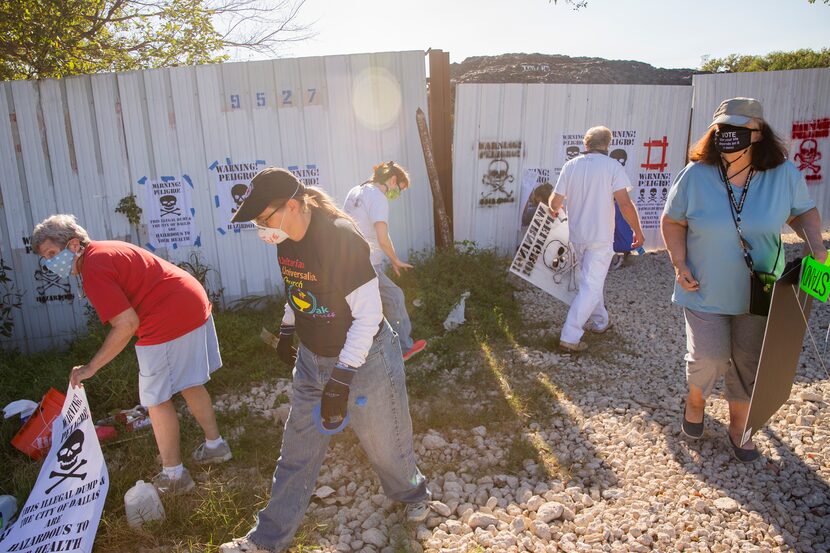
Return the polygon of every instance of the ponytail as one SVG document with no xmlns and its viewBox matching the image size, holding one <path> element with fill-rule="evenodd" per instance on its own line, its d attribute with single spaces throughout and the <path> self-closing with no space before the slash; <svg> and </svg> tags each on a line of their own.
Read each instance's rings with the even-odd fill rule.
<svg viewBox="0 0 830 553">
<path fill-rule="evenodd" d="M 356 224 L 352 217 L 338 207 L 333 199 L 326 192 L 319 188 L 312 186 L 307 186 L 301 196 L 297 199 L 303 207 L 307 207 L 321 211 L 327 216 L 332 219 L 342 218 Z"/>
<path fill-rule="evenodd" d="M 374 166 L 372 175 L 365 183 L 373 182 L 379 184 L 384 184 L 393 176 L 397 177 L 397 183 L 399 188 L 403 190 L 409 187 L 410 182 L 408 173 L 399 165 L 392 161 L 387 161 Z"/>
</svg>

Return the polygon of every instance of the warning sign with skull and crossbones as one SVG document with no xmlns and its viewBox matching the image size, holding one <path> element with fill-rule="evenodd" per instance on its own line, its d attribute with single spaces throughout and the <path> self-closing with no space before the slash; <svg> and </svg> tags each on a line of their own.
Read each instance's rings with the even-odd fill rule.
<svg viewBox="0 0 830 553">
<path fill-rule="evenodd" d="M 224 162 L 214 161 L 209 167 L 213 178 L 214 194 L 214 207 L 218 211 L 216 219 L 218 225 L 217 232 L 223 235 L 244 230 L 253 230 L 257 227 L 251 222 L 237 223 L 231 223 L 231 219 L 248 195 L 250 182 L 257 173 L 266 166 L 266 162 L 262 160 L 236 161 L 226 158 Z"/>
<path fill-rule="evenodd" d="M 109 477 L 83 387 L 74 388 L 70 385 L 61 413 L 52 424 L 52 445 L 30 494 L 18 517 L 0 542 L 0 551 L 92 551 L 94 541 L 109 486 Z"/>
<path fill-rule="evenodd" d="M 638 174 L 637 189 L 634 197 L 634 201 L 637 208 L 643 231 L 660 229 L 660 218 L 667 199 L 672 182 L 672 172 L 661 172 L 643 171 Z"/>
<path fill-rule="evenodd" d="M 819 184 L 823 179 L 822 165 L 827 163 L 826 157 L 830 152 L 822 153 L 822 149 L 830 149 L 830 118 L 825 118 L 807 121 L 794 122 L 792 126 L 791 159 L 802 174 L 808 185 Z"/>
<path fill-rule="evenodd" d="M 147 225 L 150 244 L 154 247 L 172 247 L 192 245 L 196 239 L 194 224 L 195 211 L 192 207 L 191 199 L 192 191 L 194 187 L 192 179 L 186 174 L 179 177 L 163 176 L 157 180 L 141 179 L 138 184 L 143 184 L 146 192 L 144 209 L 147 214 Z"/>
<path fill-rule="evenodd" d="M 522 150 L 522 141 L 483 141 L 478 143 L 478 157 L 482 166 L 481 189 L 477 203 L 481 207 L 494 207 L 504 204 L 515 203 L 519 194 L 517 189 L 519 184 L 516 178 L 516 170 Z"/>
<path fill-rule="evenodd" d="M 551 217 L 546 205 L 540 203 L 508 271 L 540 288 L 566 304 L 571 304 L 578 290 L 577 274 L 578 262 L 569 239 L 568 216 L 563 209 L 556 218 Z"/>
</svg>

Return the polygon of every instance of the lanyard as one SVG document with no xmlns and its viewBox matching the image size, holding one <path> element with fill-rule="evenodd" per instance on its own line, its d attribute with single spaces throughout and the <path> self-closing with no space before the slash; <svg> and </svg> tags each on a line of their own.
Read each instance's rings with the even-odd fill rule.
<svg viewBox="0 0 830 553">
<path fill-rule="evenodd" d="M 730 213 L 738 235 L 739 241 L 743 254 L 744 260 L 751 274 L 754 274 L 754 262 L 749 252 L 752 248 L 751 244 L 743 237 L 741 226 L 741 214 L 752 179 L 756 173 L 751 168 L 739 200 L 737 202 L 728 178 L 726 170 L 722 163 L 719 163 L 719 172 L 726 189 L 729 202 Z M 770 272 L 774 272 L 779 260 L 782 244 L 779 236 L 779 245 L 776 260 Z"/>
</svg>

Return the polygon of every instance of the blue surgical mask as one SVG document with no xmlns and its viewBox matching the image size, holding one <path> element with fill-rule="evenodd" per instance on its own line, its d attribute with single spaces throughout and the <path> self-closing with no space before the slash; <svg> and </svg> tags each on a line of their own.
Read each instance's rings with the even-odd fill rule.
<svg viewBox="0 0 830 553">
<path fill-rule="evenodd" d="M 43 263 L 46 268 L 53 273 L 61 278 L 66 278 L 70 276 L 72 269 L 74 259 L 77 255 L 71 251 L 67 247 L 59 253 L 50 259 L 46 259 Z"/>
</svg>

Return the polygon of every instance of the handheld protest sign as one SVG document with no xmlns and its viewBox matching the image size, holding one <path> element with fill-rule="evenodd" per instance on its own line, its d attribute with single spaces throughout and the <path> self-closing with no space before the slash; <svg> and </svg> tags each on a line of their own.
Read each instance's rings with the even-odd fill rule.
<svg viewBox="0 0 830 553">
<path fill-rule="evenodd" d="M 568 305 L 572 303 L 577 291 L 577 274 L 578 262 L 572 245 L 569 240 L 568 216 L 562 210 L 555 219 L 550 215 L 547 205 L 540 203 L 520 246 L 509 268 L 510 272 L 531 283 Z"/>
<path fill-rule="evenodd" d="M 821 264 L 811 256 L 805 256 L 802 261 L 802 267 L 800 283 L 800 289 L 822 302 L 826 302 L 830 293 L 830 265 L 826 262 L 830 262 L 830 256 L 824 264 Z"/>
<path fill-rule="evenodd" d="M 60 414 L 54 421 L 52 428 L 52 443 L 33 488 L 15 523 L 10 526 L 0 541 L 0 553 L 32 551 L 66 551 L 91 552 L 109 486 L 108 472 L 91 416 L 83 387 L 70 386 Z"/>
<path fill-rule="evenodd" d="M 795 262 L 787 266 L 782 277 L 774 284 L 769 315 L 767 319 L 755 383 L 753 389 L 747 421 L 743 431 L 740 445 L 745 444 L 759 428 L 767 422 L 789 398 L 793 383 L 812 305 L 812 297 L 799 288 L 799 264 Z"/>
</svg>

